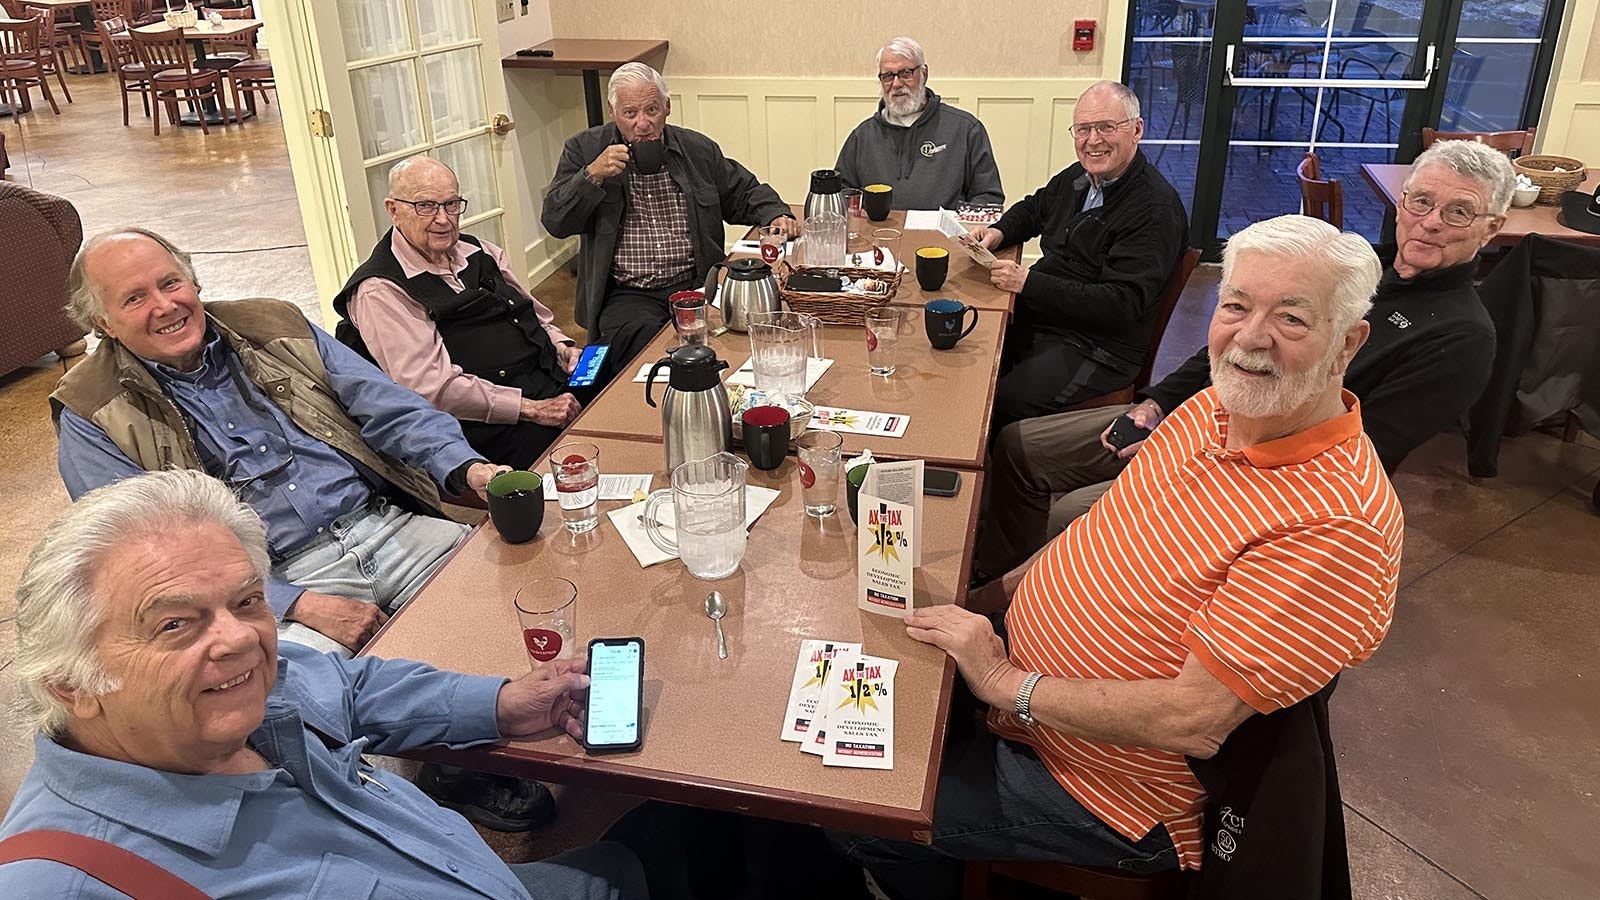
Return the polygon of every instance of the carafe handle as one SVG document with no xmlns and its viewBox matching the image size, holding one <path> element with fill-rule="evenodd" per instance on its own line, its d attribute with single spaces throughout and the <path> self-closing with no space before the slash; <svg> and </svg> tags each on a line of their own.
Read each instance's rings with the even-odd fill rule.
<svg viewBox="0 0 1600 900">
<path fill-rule="evenodd" d="M 665 366 L 669 366 L 672 361 L 670 357 L 666 357 L 661 359 L 653 365 L 647 377 L 646 388 L 646 398 L 647 405 L 653 408 L 657 406 L 651 395 L 653 384 L 659 370 Z"/>
<path fill-rule="evenodd" d="M 662 551 L 678 557 L 679 551 L 677 543 L 666 537 L 658 523 L 656 512 L 662 502 L 672 502 L 673 491 L 669 488 L 652 491 L 645 504 L 641 515 L 644 529 L 651 542 Z"/>
<path fill-rule="evenodd" d="M 703 292 L 707 305 L 714 305 L 717 291 L 719 287 L 718 270 L 727 267 L 725 262 L 719 262 L 712 265 L 707 274 L 703 288 Z"/>
</svg>

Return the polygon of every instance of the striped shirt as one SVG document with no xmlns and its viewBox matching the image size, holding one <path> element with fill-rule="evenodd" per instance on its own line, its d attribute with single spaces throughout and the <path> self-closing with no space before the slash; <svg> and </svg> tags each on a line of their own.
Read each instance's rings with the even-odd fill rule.
<svg viewBox="0 0 1600 900">
<path fill-rule="evenodd" d="M 1347 412 L 1295 435 L 1238 450 L 1225 449 L 1229 417 L 1209 387 L 1168 416 L 1103 498 L 1047 548 L 1021 582 L 1007 617 L 1011 661 L 1023 670 L 1079 679 L 1175 679 L 1189 653 L 1252 708 L 1262 714 L 1296 704 L 1375 651 L 1392 619 L 1404 523 L 1399 504 L 1370 440 L 1363 434 L 1356 397 L 1342 393 Z M 1186 869 L 1200 866 L 1202 789 L 1180 753 L 1087 740 L 1044 727 L 1026 728 L 1010 712 L 996 709 L 989 724 L 997 734 L 1035 746 L 1048 770 L 1075 799 L 1131 841 L 1164 824 Z"/>
<path fill-rule="evenodd" d="M 661 287 L 679 283 L 694 272 L 694 259 L 686 197 L 666 169 L 652 175 L 644 175 L 630 168 L 626 177 L 627 200 L 613 261 L 613 278 L 620 285 L 644 288 Z"/>
</svg>

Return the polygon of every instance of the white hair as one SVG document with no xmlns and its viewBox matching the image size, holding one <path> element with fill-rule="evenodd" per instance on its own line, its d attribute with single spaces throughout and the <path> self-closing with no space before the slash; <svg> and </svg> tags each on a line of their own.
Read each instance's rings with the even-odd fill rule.
<svg viewBox="0 0 1600 900">
<path fill-rule="evenodd" d="M 1108 80 L 1102 80 L 1092 85 L 1080 94 L 1080 100 L 1091 93 L 1097 91 L 1108 91 L 1121 101 L 1125 111 L 1125 117 L 1129 119 L 1138 119 L 1141 115 L 1140 101 L 1136 93 L 1129 87 L 1119 82 Z"/>
<path fill-rule="evenodd" d="M 615 110 L 619 88 L 628 85 L 645 85 L 653 87 L 664 102 L 670 101 L 670 93 L 666 82 L 661 74 L 651 67 L 641 62 L 632 62 L 622 65 L 614 71 L 608 82 L 608 103 Z"/>
<path fill-rule="evenodd" d="M 1382 266 L 1370 243 L 1358 233 L 1341 232 L 1326 221 L 1292 213 L 1254 223 L 1227 239 L 1222 252 L 1222 283 L 1227 286 L 1239 254 L 1250 251 L 1281 257 L 1313 258 L 1322 261 L 1334 279 L 1334 291 L 1330 298 L 1333 336 L 1337 339 L 1364 317 L 1371 307 L 1373 297 L 1382 274 Z"/>
<path fill-rule="evenodd" d="M 1488 195 L 1488 215 L 1503 215 L 1509 208 L 1516 182 L 1515 172 L 1507 156 L 1483 143 L 1464 140 L 1437 141 L 1416 158 L 1403 186 L 1403 190 L 1409 190 L 1413 180 L 1424 167 L 1431 165 L 1444 166 L 1458 174 L 1476 181 Z"/>
<path fill-rule="evenodd" d="M 63 734 L 71 718 L 67 705 L 50 690 L 54 687 L 100 696 L 121 688 L 105 671 L 95 651 L 96 632 L 106 618 L 108 598 L 97 596 L 94 588 L 107 554 L 127 540 L 157 535 L 182 526 L 213 522 L 230 529 L 249 557 L 257 575 L 265 579 L 269 571 L 265 526 L 251 507 L 238 499 L 224 484 L 195 469 L 145 473 L 86 493 L 56 520 L 30 554 L 17 589 L 15 671 L 18 678 L 17 723 L 54 737 Z"/>
<path fill-rule="evenodd" d="M 891 39 L 879 50 L 875 57 L 875 64 L 881 64 L 883 55 L 888 54 L 899 56 L 911 61 L 914 67 L 919 68 L 926 64 L 925 52 L 922 46 L 915 39 L 905 36 L 899 36 Z"/>
<path fill-rule="evenodd" d="M 122 238 L 137 236 L 152 240 L 166 250 L 183 275 L 199 289 L 190 254 L 179 249 L 170 241 L 152 230 L 133 226 L 124 226 L 97 234 L 84 243 L 75 256 L 69 269 L 68 282 L 69 301 L 65 311 L 75 323 L 88 330 L 98 330 L 98 321 L 106 317 L 105 302 L 86 273 L 86 260 L 91 253 L 105 243 Z"/>
</svg>

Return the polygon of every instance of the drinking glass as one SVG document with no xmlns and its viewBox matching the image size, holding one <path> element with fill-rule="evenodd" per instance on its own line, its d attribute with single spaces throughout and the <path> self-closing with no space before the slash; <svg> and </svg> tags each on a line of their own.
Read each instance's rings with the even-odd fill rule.
<svg viewBox="0 0 1600 900">
<path fill-rule="evenodd" d="M 872 375 L 891 376 L 896 371 L 898 336 L 902 311 L 898 308 L 888 306 L 868 311 L 865 316 L 865 323 L 868 363 Z"/>
<path fill-rule="evenodd" d="M 850 241 L 856 240 L 859 234 L 860 223 L 865 216 L 862 206 L 863 190 L 856 188 L 845 188 L 841 192 L 845 201 L 846 211 L 848 220 L 847 229 L 847 236 Z"/>
<path fill-rule="evenodd" d="M 775 265 L 783 258 L 789 239 L 787 230 L 780 226 L 767 226 L 760 233 L 759 239 L 761 259 L 769 265 Z"/>
<path fill-rule="evenodd" d="M 518 616 L 524 644 L 535 666 L 559 659 L 572 659 L 577 651 L 576 628 L 578 591 L 575 585 L 566 579 L 557 577 L 540 577 L 529 582 L 516 592 L 513 600 Z"/>
<path fill-rule="evenodd" d="M 805 514 L 818 518 L 825 518 L 834 514 L 837 502 L 841 464 L 842 437 L 837 433 L 825 431 L 808 431 L 796 440 L 799 476 L 801 481 Z"/>
<path fill-rule="evenodd" d="M 577 442 L 561 445 L 550 454 L 549 461 L 556 488 L 563 523 L 570 533 L 577 534 L 587 532 L 595 528 L 598 522 L 597 507 L 600 473 L 598 466 L 599 448 L 593 444 Z"/>
<path fill-rule="evenodd" d="M 874 254 L 873 261 L 875 265 L 881 266 L 892 259 L 896 271 L 903 265 L 900 254 L 902 233 L 899 229 L 891 228 L 877 228 L 872 231 L 872 241 L 874 249 L 885 251 L 881 254 Z"/>
<path fill-rule="evenodd" d="M 708 316 L 707 305 L 703 292 L 697 290 L 679 292 L 672 294 L 669 301 L 674 329 L 678 335 L 682 345 L 705 343 L 708 331 Z"/>
</svg>

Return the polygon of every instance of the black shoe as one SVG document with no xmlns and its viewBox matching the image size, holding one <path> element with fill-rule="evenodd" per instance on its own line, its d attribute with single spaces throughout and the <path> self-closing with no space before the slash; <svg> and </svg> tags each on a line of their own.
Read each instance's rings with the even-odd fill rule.
<svg viewBox="0 0 1600 900">
<path fill-rule="evenodd" d="M 428 763 L 422 767 L 415 782 L 420 789 L 442 806 L 452 809 L 476 824 L 499 832 L 526 832 L 549 823 L 555 817 L 556 805 L 552 793 L 540 782 L 470 771 Z"/>
</svg>

